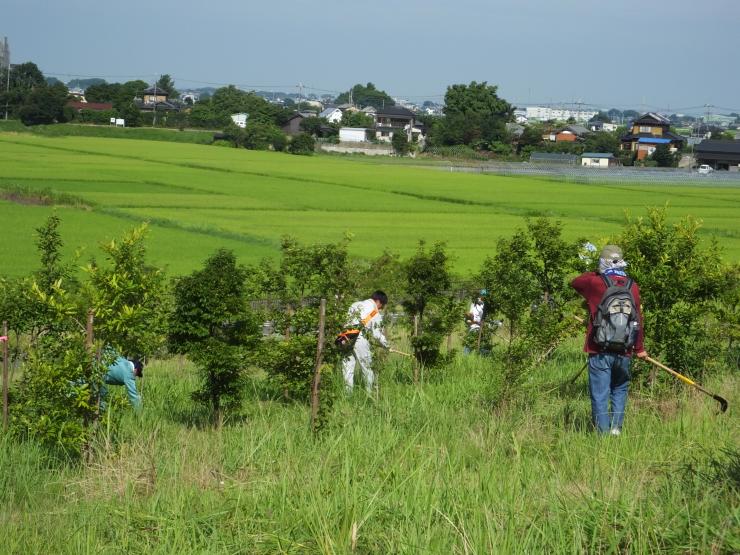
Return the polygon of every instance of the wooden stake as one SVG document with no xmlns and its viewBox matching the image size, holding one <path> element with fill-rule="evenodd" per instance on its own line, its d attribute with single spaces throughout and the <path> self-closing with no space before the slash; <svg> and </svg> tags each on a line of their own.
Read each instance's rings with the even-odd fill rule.
<svg viewBox="0 0 740 555">
<path fill-rule="evenodd" d="M 311 399 L 311 429 L 315 431 L 316 428 L 320 403 L 319 392 L 321 377 L 321 369 L 323 358 L 323 351 L 325 340 L 326 301 L 323 297 L 320 302 L 318 340 L 316 355 L 315 368 L 312 384 Z"/>
<path fill-rule="evenodd" d="M 418 385 L 419 381 L 419 363 L 416 357 L 414 357 L 412 363 L 413 361 L 413 383 Z M 420 332 L 420 328 L 419 315 L 415 313 L 414 318 L 414 338 L 418 337 Z"/>
<path fill-rule="evenodd" d="M 3 426 L 6 430 L 8 426 L 8 392 L 9 388 L 8 377 L 8 328 L 7 321 L 3 321 L 2 336 L 5 338 L 0 342 L 2 343 L 3 359 L 2 377 L 3 381 L 2 387 L 3 401 Z"/>
</svg>

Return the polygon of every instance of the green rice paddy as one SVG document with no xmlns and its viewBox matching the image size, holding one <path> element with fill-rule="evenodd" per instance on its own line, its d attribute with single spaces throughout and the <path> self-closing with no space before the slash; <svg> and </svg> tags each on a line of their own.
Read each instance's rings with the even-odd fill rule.
<svg viewBox="0 0 740 555">
<path fill-rule="evenodd" d="M 0 133 L 0 189 L 19 187 L 67 193 L 82 198 L 88 207 L 46 206 L 0 200 L 0 219 L 4 224 L 0 252 L 0 274 L 21 275 L 37 265 L 32 233 L 54 209 L 62 216 L 62 233 L 69 252 L 82 248 L 82 260 L 96 253 L 96 245 L 141 221 L 151 222 L 150 248 L 153 260 L 176 274 L 191 271 L 212 251 L 220 247 L 232 248 L 245 264 L 277 255 L 281 236 L 291 234 L 306 242 L 339 241 L 348 231 L 353 237 L 350 250 L 356 256 L 372 257 L 387 249 L 407 257 L 420 239 L 447 242 L 458 272 L 475 271 L 484 257 L 494 252 L 497 238 L 510 234 L 527 216 L 544 214 L 562 221 L 567 238 L 583 237 L 597 243 L 620 231 L 626 211 L 639 216 L 646 207 L 669 205 L 671 217 L 694 216 L 703 220 L 702 237 L 717 236 L 729 260 L 740 259 L 740 187 L 708 185 L 620 184 L 584 184 L 536 178 L 448 173 L 437 169 L 326 156 L 303 157 L 190 144 L 91 137 L 46 137 L 27 134 Z"/>
</svg>

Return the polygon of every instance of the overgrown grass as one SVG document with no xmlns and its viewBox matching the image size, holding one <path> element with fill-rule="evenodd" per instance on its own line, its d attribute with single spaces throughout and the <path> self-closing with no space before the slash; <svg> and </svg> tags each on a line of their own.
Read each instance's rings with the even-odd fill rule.
<svg viewBox="0 0 740 555">
<path fill-rule="evenodd" d="M 188 396 L 194 387 L 192 367 L 178 359 L 150 364 L 143 390 L 145 409 L 140 420 L 126 410 L 120 433 L 107 448 L 103 439 L 91 464 L 78 466 L 48 465 L 37 447 L 0 440 L 0 463 L 3 467 L 0 511 L 6 552 L 103 553 L 534 553 L 731 553 L 740 550 L 740 503 L 738 499 L 738 443 L 735 411 L 717 417 L 712 401 L 681 389 L 675 398 L 655 402 L 646 391 L 633 391 L 623 436 L 600 438 L 591 433 L 584 375 L 570 388 L 552 388 L 578 371 L 582 356 L 567 351 L 531 378 L 536 397 L 492 406 L 489 400 L 501 382 L 486 359 L 458 358 L 451 366 L 429 373 L 421 386 L 410 385 L 410 369 L 402 360 L 388 359 L 380 371 L 380 397 L 374 401 L 360 391 L 337 402 L 328 427 L 317 439 L 309 434 L 307 408 L 270 399 L 259 376 L 254 377 L 244 414 L 217 430 L 203 424 L 207 420 Z M 732 399 L 739 387 L 736 378 L 710 384 Z"/>
</svg>

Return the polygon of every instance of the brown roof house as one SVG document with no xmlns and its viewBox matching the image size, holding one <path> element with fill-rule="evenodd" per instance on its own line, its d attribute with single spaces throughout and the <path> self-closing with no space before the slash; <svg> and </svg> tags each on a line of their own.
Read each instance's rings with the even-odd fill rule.
<svg viewBox="0 0 740 555">
<path fill-rule="evenodd" d="M 662 115 L 652 112 L 648 112 L 632 122 L 629 132 L 621 137 L 621 150 L 634 152 L 637 160 L 643 160 L 654 153 L 657 146 L 664 144 L 669 146 L 670 153 L 676 153 L 683 146 L 684 138 L 670 131 L 670 120 Z"/>
</svg>

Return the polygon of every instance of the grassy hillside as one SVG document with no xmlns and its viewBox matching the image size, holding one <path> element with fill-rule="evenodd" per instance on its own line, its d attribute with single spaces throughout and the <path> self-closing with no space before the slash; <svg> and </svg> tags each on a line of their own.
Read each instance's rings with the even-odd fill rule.
<svg viewBox="0 0 740 555">
<path fill-rule="evenodd" d="M 580 184 L 530 178 L 453 174 L 433 169 L 378 164 L 330 157 L 299 157 L 283 154 L 163 142 L 77 137 L 50 137 L 0 133 L 0 187 L 46 188 L 80 197 L 89 205 L 88 210 L 65 208 L 62 231 L 70 249 L 83 245 L 92 253 L 97 242 L 140 220 L 152 221 L 151 249 L 155 261 L 178 273 L 189 271 L 209 252 L 222 245 L 234 249 L 245 263 L 276 253 L 281 235 L 293 234 L 305 241 L 337 241 L 347 232 L 353 233 L 352 254 L 374 257 L 386 248 L 409 256 L 419 239 L 447 241 L 459 272 L 476 270 L 483 258 L 494 250 L 497 238 L 510 234 L 526 215 L 547 214 L 563 220 L 568 238 L 584 237 L 598 243 L 619 230 L 626 210 L 640 215 L 644 207 L 670 204 L 673 218 L 691 214 L 704 220 L 703 237 L 717 236 L 731 259 L 740 259 L 740 227 L 737 216 L 740 199 L 740 188 L 694 185 Z M 32 233 L 52 208 L 0 201 L 0 218 L 13 222 L 0 249 L 5 271 L 15 274 L 25 273 L 34 265 Z"/>
<path fill-rule="evenodd" d="M 92 464 L 72 467 L 46 465 L 39 450 L 0 439 L 0 516 L 4 531 L 4 553 L 266 553 L 731 553 L 740 551 L 740 503 L 738 499 L 738 448 L 736 408 L 718 417 L 713 401 L 680 388 L 666 400 L 654 401 L 647 391 L 633 390 L 622 437 L 596 437 L 590 430 L 585 373 L 571 386 L 561 386 L 582 365 L 582 354 L 566 350 L 533 377 L 534 398 L 492 409 L 488 401 L 502 383 L 486 362 L 470 356 L 428 376 L 421 386 L 410 385 L 410 367 L 391 359 L 380 370 L 380 398 L 374 402 L 361 391 L 337 401 L 328 429 L 316 440 L 308 433 L 308 407 L 266 399 L 260 376 L 253 376 L 245 414 L 217 431 L 205 424 L 189 395 L 195 385 L 191 366 L 175 361 L 151 364 L 143 385 L 145 407 L 141 420 L 126 409 L 121 432 L 109 447 L 101 443 Z M 709 383 L 731 400 L 738 391 L 737 379 Z"/>
</svg>

